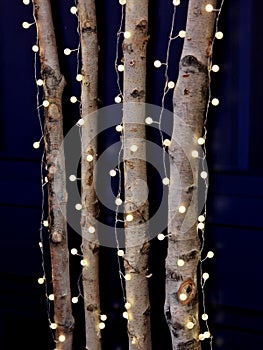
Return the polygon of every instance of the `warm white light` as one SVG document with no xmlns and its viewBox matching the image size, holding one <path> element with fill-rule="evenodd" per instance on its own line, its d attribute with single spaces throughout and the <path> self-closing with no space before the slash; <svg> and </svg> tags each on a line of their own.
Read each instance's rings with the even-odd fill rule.
<svg viewBox="0 0 263 350">
<path fill-rule="evenodd" d="M 87 266 L 88 264 L 87 260 L 83 259 L 80 261 L 80 264 L 83 266 Z"/>
<path fill-rule="evenodd" d="M 39 247 L 42 248 L 43 248 L 43 243 L 41 242 L 39 242 Z"/>
<path fill-rule="evenodd" d="M 200 228 L 200 230 L 204 229 L 205 226 L 203 222 L 199 222 L 197 226 L 199 230 Z"/>
<path fill-rule="evenodd" d="M 213 104 L 211 105 L 218 106 L 219 104 L 219 99 L 215 98 L 213 98 L 211 102 Z"/>
<path fill-rule="evenodd" d="M 138 150 L 138 146 L 136 145 L 132 145 L 130 148 L 131 152 L 136 152 Z"/>
<path fill-rule="evenodd" d="M 219 40 L 223 38 L 223 33 L 220 31 L 219 31 L 215 33 L 215 38 L 219 39 Z"/>
<path fill-rule="evenodd" d="M 83 126 L 85 122 L 83 118 L 80 118 L 76 124 L 79 126 Z"/>
<path fill-rule="evenodd" d="M 124 277 L 125 279 L 127 281 L 131 280 L 131 274 L 127 273 L 127 275 L 126 273 Z"/>
<path fill-rule="evenodd" d="M 120 96 L 116 96 L 114 100 L 116 104 L 117 103 L 120 103 L 122 99 L 121 98 Z"/>
<path fill-rule="evenodd" d="M 115 128 L 117 132 L 121 132 L 123 129 L 122 125 L 117 125 Z"/>
<path fill-rule="evenodd" d="M 50 301 L 54 301 L 54 294 L 50 294 L 48 297 L 48 298 Z"/>
<path fill-rule="evenodd" d="M 207 12 L 212 12 L 213 10 L 213 6 L 211 4 L 207 4 L 205 8 Z"/>
<path fill-rule="evenodd" d="M 182 206 L 179 207 L 178 211 L 181 213 L 185 213 L 186 211 L 186 207 L 182 205 Z"/>
<path fill-rule="evenodd" d="M 129 39 L 131 37 L 131 33 L 129 31 L 125 31 L 124 34 L 124 38 Z"/>
<path fill-rule="evenodd" d="M 88 231 L 90 233 L 95 233 L 95 227 L 93 226 L 89 226 Z"/>
<path fill-rule="evenodd" d="M 25 5 L 29 5 L 30 4 L 30 0 L 23 0 L 23 4 Z"/>
<path fill-rule="evenodd" d="M 73 255 L 77 255 L 78 254 L 78 250 L 76 248 L 72 248 L 71 251 L 72 256 Z"/>
<path fill-rule="evenodd" d="M 173 5 L 176 6 L 180 5 L 180 0 L 173 0 Z"/>
<path fill-rule="evenodd" d="M 98 326 L 99 326 L 99 330 L 100 328 L 101 330 L 105 328 L 105 323 L 104 322 L 100 322 Z"/>
<path fill-rule="evenodd" d="M 171 140 L 167 139 L 166 138 L 163 142 L 163 145 L 167 147 L 169 147 L 171 143 Z"/>
<path fill-rule="evenodd" d="M 72 14 L 76 14 L 77 12 L 77 7 L 76 6 L 72 6 L 70 9 L 70 11 Z"/>
<path fill-rule="evenodd" d="M 38 284 L 41 284 L 39 285 L 44 284 L 45 280 L 44 278 L 38 278 Z"/>
<path fill-rule="evenodd" d="M 48 102 L 50 101 L 44 100 L 43 103 L 42 103 L 44 107 L 48 107 L 50 103 Z"/>
<path fill-rule="evenodd" d="M 204 321 L 208 320 L 208 315 L 207 314 L 203 314 L 201 317 L 203 321 L 204 319 Z"/>
<path fill-rule="evenodd" d="M 48 221 L 49 220 L 45 220 L 44 219 L 43 224 L 44 227 L 48 227 L 49 226 Z"/>
<path fill-rule="evenodd" d="M 82 209 L 82 205 L 79 203 L 78 202 L 75 206 L 76 211 L 77 210 L 81 210 Z"/>
<path fill-rule="evenodd" d="M 120 5 L 125 5 L 126 4 L 126 0 L 119 0 Z"/>
<path fill-rule="evenodd" d="M 193 329 L 194 327 L 194 323 L 190 321 L 188 323 L 187 321 L 186 327 L 189 329 Z"/>
<path fill-rule="evenodd" d="M 65 48 L 67 49 L 64 49 L 64 54 L 66 55 L 70 55 L 71 54 L 71 50 L 69 48 Z"/>
<path fill-rule="evenodd" d="M 121 257 L 125 256 L 124 255 L 124 251 L 122 250 L 118 250 L 117 255 Z"/>
<path fill-rule="evenodd" d="M 58 339 L 60 342 L 64 342 L 66 338 L 65 335 L 60 335 L 58 338 Z"/>
<path fill-rule="evenodd" d="M 119 64 L 117 68 L 119 72 L 123 72 L 124 70 L 124 65 L 120 64 L 120 66 Z"/>
<path fill-rule="evenodd" d="M 204 215 L 200 215 L 198 218 L 199 223 L 200 222 L 204 222 L 205 220 L 205 216 Z"/>
<path fill-rule="evenodd" d="M 161 241 L 165 239 L 165 235 L 161 233 L 157 235 L 158 240 L 159 240 Z"/>
<path fill-rule="evenodd" d="M 122 204 L 122 202 L 121 198 L 118 197 L 117 199 L 116 197 L 115 204 L 118 206 Z"/>
<path fill-rule="evenodd" d="M 110 169 L 109 175 L 112 177 L 116 176 L 117 172 L 113 169 L 111 171 Z"/>
<path fill-rule="evenodd" d="M 199 145 L 203 145 L 205 143 L 205 139 L 202 137 L 200 137 L 200 139 L 199 137 L 197 141 Z"/>
<path fill-rule="evenodd" d="M 206 179 L 208 175 L 209 174 L 205 171 L 202 171 L 200 174 L 201 178 Z"/>
<path fill-rule="evenodd" d="M 209 331 L 205 331 L 207 332 L 204 332 L 204 337 L 206 338 L 210 338 L 211 335 Z"/>
<path fill-rule="evenodd" d="M 104 315 L 100 315 L 100 319 L 103 321 L 106 321 L 107 319 L 107 315 L 103 314 Z"/>
<path fill-rule="evenodd" d="M 22 26 L 24 29 L 28 29 L 30 26 L 31 25 L 27 22 L 23 22 L 22 25 Z"/>
<path fill-rule="evenodd" d="M 180 38 L 185 38 L 186 34 L 187 33 L 183 30 L 179 31 L 179 34 L 178 34 Z"/>
<path fill-rule="evenodd" d="M 33 148 L 38 149 L 40 146 L 40 142 L 36 141 L 38 142 L 34 142 L 33 144 Z"/>
<path fill-rule="evenodd" d="M 37 85 L 39 86 L 43 86 L 44 82 L 42 79 L 38 79 L 36 82 Z"/>
<path fill-rule="evenodd" d="M 163 177 L 162 183 L 165 185 L 169 185 L 170 181 L 169 178 L 165 177 L 164 179 Z"/>
<path fill-rule="evenodd" d="M 151 117 L 148 117 L 145 119 L 145 123 L 149 125 L 153 123 L 153 119 Z"/>
<path fill-rule="evenodd" d="M 187 299 L 187 295 L 185 293 L 181 293 L 179 296 L 179 298 L 181 301 L 185 301 Z"/>
<path fill-rule="evenodd" d="M 206 271 L 205 274 L 204 272 L 202 276 L 204 280 L 207 280 L 209 277 L 209 275 Z"/>
<path fill-rule="evenodd" d="M 71 96 L 70 99 L 71 104 L 72 103 L 76 103 L 77 101 L 77 97 L 75 96 Z"/>
<path fill-rule="evenodd" d="M 126 302 L 124 306 L 125 306 L 126 310 L 129 310 L 131 308 L 131 304 L 132 303 Z"/>
<path fill-rule="evenodd" d="M 177 264 L 180 268 L 181 267 L 185 265 L 185 261 L 182 259 L 178 259 Z"/>
<path fill-rule="evenodd" d="M 156 68 L 160 68 L 162 64 L 160 60 L 156 60 L 154 61 L 154 65 Z"/>
<path fill-rule="evenodd" d="M 169 81 L 168 83 L 168 87 L 169 89 L 173 89 L 175 87 L 175 83 L 173 81 Z"/>
<path fill-rule="evenodd" d="M 211 69 L 213 72 L 218 72 L 220 68 L 219 67 L 218 65 L 213 65 Z"/>
<path fill-rule="evenodd" d="M 57 328 L 57 324 L 55 323 L 51 323 L 50 326 L 51 329 L 55 330 Z"/>
<path fill-rule="evenodd" d="M 78 297 L 72 297 L 71 302 L 72 300 L 73 305 L 74 304 L 78 303 Z"/>
<path fill-rule="evenodd" d="M 128 312 L 126 311 L 124 312 L 123 313 L 123 317 L 126 319 L 128 319 Z"/>
<path fill-rule="evenodd" d="M 45 183 L 49 182 L 48 181 L 48 178 L 46 176 L 44 179 Z"/>
<path fill-rule="evenodd" d="M 89 156 L 88 154 L 86 158 L 88 162 L 91 162 L 93 159 L 93 157 L 90 153 Z"/>
<path fill-rule="evenodd" d="M 132 214 L 129 214 L 126 216 L 126 220 L 129 222 L 133 221 L 133 215 Z"/>
<path fill-rule="evenodd" d="M 193 158 L 197 158 L 198 156 L 198 151 L 194 150 L 191 152 L 191 154 Z"/>
<path fill-rule="evenodd" d="M 203 341 L 205 339 L 204 334 L 199 334 L 199 340 Z"/>
<path fill-rule="evenodd" d="M 75 179 L 77 179 L 75 175 L 70 175 L 69 178 L 70 181 L 73 182 L 77 180 Z"/>
<path fill-rule="evenodd" d="M 82 74 L 77 74 L 76 79 L 76 80 L 80 82 L 80 80 L 81 82 L 83 78 Z"/>
<path fill-rule="evenodd" d="M 207 258 L 211 258 L 210 259 L 214 257 L 214 252 L 213 251 L 209 251 L 207 254 Z"/>
<path fill-rule="evenodd" d="M 32 47 L 32 51 L 36 53 L 39 51 L 39 47 L 37 45 L 33 45 Z"/>
</svg>

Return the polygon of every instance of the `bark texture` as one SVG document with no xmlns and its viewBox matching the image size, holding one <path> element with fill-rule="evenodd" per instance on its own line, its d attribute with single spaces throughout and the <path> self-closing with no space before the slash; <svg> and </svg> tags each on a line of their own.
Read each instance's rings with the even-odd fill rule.
<svg viewBox="0 0 263 350">
<path fill-rule="evenodd" d="M 181 58 L 179 74 L 173 97 L 174 111 L 174 119 L 173 136 L 169 152 L 171 169 L 168 203 L 169 207 L 168 224 L 169 241 L 168 246 L 168 254 L 166 260 L 166 290 L 165 313 L 168 325 L 170 329 L 174 350 L 201 350 L 201 345 L 199 339 L 198 302 L 197 289 L 197 267 L 200 256 L 200 245 L 197 227 L 197 205 L 198 199 L 197 195 L 199 171 L 199 158 L 192 159 L 192 168 L 189 159 L 193 150 L 198 149 L 197 139 L 202 136 L 203 121 L 207 104 L 207 97 L 209 82 L 208 68 L 214 31 L 215 12 L 206 12 L 205 7 L 209 2 L 216 8 L 216 0 L 190 0 L 189 2 L 185 41 Z M 180 188 L 176 176 L 175 168 L 179 170 L 181 183 Z M 186 213 L 180 213 L 178 209 L 180 205 L 186 206 Z M 190 134 L 186 134 L 184 124 L 191 130 Z M 178 266 L 179 259 L 184 261 L 184 266 Z M 192 223 L 191 227 L 184 222 L 185 218 Z M 195 204 L 191 206 L 192 210 L 188 211 L 192 200 Z"/>
<path fill-rule="evenodd" d="M 124 262 L 125 264 L 125 273 L 130 277 L 126 279 L 126 294 L 127 302 L 131 304 L 131 308 L 128 311 L 128 324 L 129 346 L 129 350 L 140 349 L 147 350 L 151 349 L 150 311 L 147 275 L 149 245 L 148 240 L 148 222 L 149 215 L 147 193 L 145 127 L 144 123 L 145 117 L 145 108 L 144 104 L 146 92 L 145 89 L 146 67 L 146 47 L 148 39 L 148 0 L 138 1 L 130 0 L 126 2 L 125 32 L 123 45 L 124 61 L 124 92 L 123 119 L 124 133 L 123 137 L 124 159 L 125 216 L 125 228 L 126 250 Z M 128 215 L 132 215 L 132 221 L 127 220 Z"/>
<path fill-rule="evenodd" d="M 86 340 L 86 349 L 91 350 L 101 350 L 101 336 L 99 327 L 100 315 L 99 271 L 99 253 L 98 234 L 96 222 L 99 213 L 98 206 L 98 202 L 94 185 L 94 169 L 97 153 L 96 141 L 92 136 L 97 134 L 97 122 L 96 118 L 90 118 L 89 115 L 97 110 L 97 104 L 98 98 L 97 94 L 98 76 L 98 53 L 97 30 L 95 0 L 78 0 L 78 10 L 80 25 L 81 51 L 82 68 L 81 72 L 82 76 L 82 86 L 81 101 L 82 117 L 86 121 L 82 127 L 82 148 L 81 171 L 82 205 L 81 221 L 82 233 L 82 246 L 83 258 L 87 261 L 87 265 L 83 267 L 82 275 L 84 298 L 85 318 Z M 86 158 L 92 156 L 94 160 L 88 161 Z"/>
<path fill-rule="evenodd" d="M 64 76 L 60 73 L 55 36 L 53 25 L 51 9 L 49 0 L 33 0 L 34 11 L 37 27 L 40 50 L 41 72 L 42 78 L 44 82 L 44 99 L 48 101 L 49 105 L 45 108 L 44 135 L 46 154 L 48 185 L 49 222 L 50 238 L 50 247 L 52 271 L 52 278 L 54 297 L 54 316 L 57 326 L 55 338 L 57 343 L 56 350 L 68 350 L 72 349 L 72 337 L 74 325 L 74 320 L 72 316 L 69 267 L 69 257 L 67 239 L 66 205 L 67 199 L 64 152 L 59 149 L 63 139 L 63 121 L 61 99 L 65 84 Z M 65 335 L 65 339 L 59 338 L 60 335 Z"/>
</svg>

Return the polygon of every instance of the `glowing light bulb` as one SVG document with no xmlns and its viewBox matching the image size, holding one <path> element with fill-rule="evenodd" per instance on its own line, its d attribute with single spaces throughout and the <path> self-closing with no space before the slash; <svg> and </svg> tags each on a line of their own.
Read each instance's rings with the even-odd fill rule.
<svg viewBox="0 0 263 350">
<path fill-rule="evenodd" d="M 40 142 L 37 141 L 33 143 L 33 148 L 38 149 L 40 146 Z"/>
<path fill-rule="evenodd" d="M 124 255 L 124 251 L 122 250 L 118 250 L 117 255 L 121 257 L 125 256 Z"/>
<path fill-rule="evenodd" d="M 39 86 L 43 86 L 44 82 L 42 79 L 38 79 L 36 82 L 37 85 Z"/>
<path fill-rule="evenodd" d="M 182 205 L 178 207 L 180 208 L 178 209 L 179 213 L 185 213 L 186 211 L 186 207 Z"/>
<path fill-rule="evenodd" d="M 72 6 L 70 9 L 70 11 L 72 14 L 76 14 L 77 12 L 77 7 L 76 6 Z"/>
<path fill-rule="evenodd" d="M 37 45 L 33 45 L 32 47 L 32 51 L 36 53 L 39 51 L 39 47 Z"/>
<path fill-rule="evenodd" d="M 72 248 L 71 251 L 72 256 L 73 255 L 77 255 L 78 254 L 78 250 L 76 248 Z"/>
<path fill-rule="evenodd" d="M 149 125 L 153 123 L 153 119 L 151 117 L 148 117 L 145 119 L 145 123 Z"/>
<path fill-rule="evenodd" d="M 70 181 L 73 182 L 77 180 L 75 179 L 77 179 L 75 175 L 70 175 L 69 178 Z"/>
<path fill-rule="evenodd" d="M 43 104 L 44 107 L 48 107 L 50 103 L 49 102 L 48 100 L 44 100 L 42 104 Z"/>
<path fill-rule="evenodd" d="M 124 34 L 124 38 L 129 39 L 131 37 L 131 33 L 129 31 L 125 31 Z"/>
<path fill-rule="evenodd" d="M 199 340 L 203 341 L 205 339 L 204 334 L 199 334 Z"/>
<path fill-rule="evenodd" d="M 65 56 L 66 55 L 70 55 L 71 54 L 71 50 L 69 48 L 65 48 L 64 51 Z"/>
<path fill-rule="evenodd" d="M 218 72 L 220 69 L 218 65 L 213 65 L 211 69 L 213 72 Z"/>
<path fill-rule="evenodd" d="M 121 198 L 118 197 L 117 199 L 116 197 L 115 204 L 118 206 L 122 204 L 122 202 Z"/>
<path fill-rule="evenodd" d="M 157 236 L 158 240 L 162 241 L 163 240 L 165 239 L 165 235 L 161 233 L 160 232 Z"/>
<path fill-rule="evenodd" d="M 189 329 L 193 329 L 194 327 L 194 323 L 190 321 L 188 323 L 187 321 L 186 327 Z"/>
<path fill-rule="evenodd" d="M 88 264 L 87 260 L 83 259 L 80 261 L 80 264 L 83 266 L 87 266 Z"/>
<path fill-rule="evenodd" d="M 101 330 L 105 328 L 105 323 L 104 322 L 100 322 L 98 326 L 100 328 L 98 329 L 102 329 Z"/>
<path fill-rule="evenodd" d="M 204 272 L 202 276 L 205 281 L 209 278 L 209 275 L 206 271 L 205 274 Z"/>
<path fill-rule="evenodd" d="M 168 83 L 168 87 L 169 89 L 173 89 L 175 87 L 175 83 L 173 81 L 169 81 Z"/>
<path fill-rule="evenodd" d="M 128 312 L 126 311 L 124 312 L 123 313 L 123 318 L 128 319 Z"/>
<path fill-rule="evenodd" d="M 86 160 L 89 162 L 93 161 L 93 157 L 90 153 L 88 156 L 87 154 Z"/>
<path fill-rule="evenodd" d="M 205 216 L 204 215 L 200 215 L 198 218 L 199 223 L 200 222 L 204 222 L 205 220 Z"/>
<path fill-rule="evenodd" d="M 83 78 L 82 74 L 77 74 L 76 79 L 76 80 L 80 82 L 80 80 L 81 82 Z"/>
<path fill-rule="evenodd" d="M 121 132 L 123 129 L 122 125 L 117 125 L 115 128 L 117 132 Z"/>
<path fill-rule="evenodd" d="M 106 321 L 107 319 L 107 315 L 103 314 L 104 315 L 100 315 L 100 319 L 103 321 Z"/>
<path fill-rule="evenodd" d="M 201 317 L 203 321 L 204 319 L 204 321 L 208 320 L 208 315 L 207 314 L 203 314 Z"/>
<path fill-rule="evenodd" d="M 163 145 L 167 147 L 169 147 L 171 144 L 171 140 L 167 139 L 166 139 L 163 141 Z"/>
<path fill-rule="evenodd" d="M 42 248 L 43 248 L 43 243 L 41 242 L 39 242 L 39 247 Z"/>
<path fill-rule="evenodd" d="M 155 60 L 154 63 L 154 67 L 159 68 L 160 68 L 162 64 L 160 60 Z"/>
<path fill-rule="evenodd" d="M 208 175 L 209 174 L 205 171 L 202 171 L 200 174 L 201 178 L 206 179 Z"/>
<path fill-rule="evenodd" d="M 185 261 L 182 259 L 178 259 L 177 264 L 180 268 L 181 267 L 185 265 Z"/>
<path fill-rule="evenodd" d="M 119 0 L 120 5 L 125 5 L 126 4 L 126 0 Z"/>
<path fill-rule="evenodd" d="M 178 36 L 181 38 L 185 38 L 186 34 L 187 33 L 183 30 L 180 30 Z"/>
<path fill-rule="evenodd" d="M 179 298 L 181 301 L 185 301 L 187 299 L 187 295 L 185 293 L 181 293 L 179 296 Z"/>
<path fill-rule="evenodd" d="M 23 4 L 25 5 L 29 5 L 30 4 L 30 0 L 23 0 Z"/>
<path fill-rule="evenodd" d="M 66 338 L 65 335 L 60 335 L 58 338 L 59 342 L 64 342 Z"/>
<path fill-rule="evenodd" d="M 220 31 L 219 31 L 215 33 L 215 38 L 221 40 L 223 37 L 223 33 Z"/>
<path fill-rule="evenodd" d="M 127 281 L 131 280 L 131 274 L 127 273 L 127 275 L 126 273 L 124 277 L 125 279 Z"/>
<path fill-rule="evenodd" d="M 74 304 L 78 303 L 78 297 L 72 297 L 71 302 L 72 300 L 73 305 Z"/>
<path fill-rule="evenodd" d="M 31 26 L 30 25 L 29 23 L 25 21 L 25 22 L 22 23 L 22 27 L 25 29 L 27 29 Z"/>
<path fill-rule="evenodd" d="M 42 285 L 43 283 L 44 285 L 45 279 L 43 276 L 42 278 L 38 278 L 38 284 Z"/>
<path fill-rule="evenodd" d="M 117 173 L 113 168 L 112 170 L 110 170 L 109 174 L 111 177 L 115 177 Z"/>
<path fill-rule="evenodd" d="M 211 102 L 213 106 L 218 106 L 219 104 L 219 99 L 215 98 L 213 98 Z"/>
<path fill-rule="evenodd" d="M 204 336 L 207 340 L 208 337 L 209 339 L 211 335 L 209 331 L 205 331 L 207 332 L 204 332 Z"/>
<path fill-rule="evenodd" d="M 213 251 L 209 251 L 207 254 L 207 258 L 211 258 L 210 259 L 214 257 L 214 252 Z"/>
<path fill-rule="evenodd" d="M 120 64 L 120 66 L 119 64 L 117 68 L 119 72 L 123 72 L 124 70 L 124 65 Z"/>
<path fill-rule="evenodd" d="M 197 229 L 203 230 L 205 226 L 203 222 L 199 222 L 197 226 L 199 228 Z"/>
<path fill-rule="evenodd" d="M 133 221 L 133 219 L 134 219 L 132 214 L 128 214 L 126 217 L 126 220 L 129 222 Z"/>
<path fill-rule="evenodd" d="M 137 145 L 132 145 L 130 148 L 131 153 L 132 152 L 136 152 L 138 149 Z"/>
<path fill-rule="evenodd" d="M 194 150 L 191 152 L 191 154 L 193 158 L 197 158 L 198 156 L 198 151 Z"/>
<path fill-rule="evenodd" d="M 162 183 L 165 185 L 169 185 L 170 181 L 169 178 L 166 177 L 162 179 Z"/>
<path fill-rule="evenodd" d="M 75 206 L 76 211 L 77 210 L 81 210 L 82 209 L 82 205 L 79 203 L 78 202 Z"/>
<path fill-rule="evenodd" d="M 131 308 L 131 304 L 132 303 L 126 302 L 124 306 L 125 306 L 126 310 L 129 310 Z"/>
<path fill-rule="evenodd" d="M 57 324 L 55 323 L 51 323 L 50 326 L 51 329 L 55 330 L 57 328 Z"/>
<path fill-rule="evenodd" d="M 45 220 L 44 219 L 43 224 L 44 227 L 48 227 L 49 226 L 48 221 L 49 220 Z"/>
<path fill-rule="evenodd" d="M 179 6 L 180 4 L 180 0 L 173 0 L 173 5 L 175 6 Z"/>
<path fill-rule="evenodd" d="M 94 226 L 89 226 L 88 231 L 88 232 L 93 234 L 94 232 L 95 234 L 95 230 L 96 231 Z"/>
<path fill-rule="evenodd" d="M 76 124 L 76 125 L 81 126 L 83 126 L 85 122 L 83 118 L 80 118 Z"/>
<path fill-rule="evenodd" d="M 121 99 L 122 100 L 120 96 L 116 96 L 114 100 L 116 104 L 117 103 L 121 103 Z"/>
<path fill-rule="evenodd" d="M 70 99 L 71 104 L 72 103 L 76 103 L 77 101 L 77 97 L 75 96 L 71 96 Z"/>
<path fill-rule="evenodd" d="M 205 139 L 202 137 L 200 137 L 200 139 L 199 137 L 197 141 L 199 145 L 203 145 L 205 143 Z"/>
<path fill-rule="evenodd" d="M 206 11 L 208 12 L 212 12 L 213 10 L 213 6 L 211 4 L 207 4 L 205 8 Z"/>
<path fill-rule="evenodd" d="M 50 294 L 48 297 L 48 298 L 50 301 L 54 301 L 54 294 Z"/>
</svg>

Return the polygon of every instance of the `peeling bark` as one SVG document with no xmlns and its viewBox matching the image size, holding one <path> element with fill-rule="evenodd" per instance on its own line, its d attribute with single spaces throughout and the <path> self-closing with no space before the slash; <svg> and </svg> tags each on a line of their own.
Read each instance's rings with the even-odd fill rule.
<svg viewBox="0 0 263 350">
<path fill-rule="evenodd" d="M 147 192 L 145 129 L 144 121 L 145 117 L 145 108 L 144 104 L 139 102 L 145 102 L 146 52 L 146 46 L 148 39 L 147 33 L 148 29 L 148 0 L 139 1 L 129 0 L 126 4 L 125 30 L 130 33 L 130 37 L 125 39 L 123 44 L 124 62 L 124 93 L 123 116 L 124 135 L 123 139 L 124 157 L 124 177 L 125 199 L 125 217 L 129 214 L 133 216 L 133 221 L 125 220 L 125 228 L 126 252 L 124 261 L 125 273 L 130 275 L 130 279 L 126 280 L 126 297 L 131 306 L 128 312 L 128 324 L 129 350 L 141 349 L 146 350 L 151 350 L 150 311 L 148 286 L 147 277 L 149 247 L 148 238 L 148 220 L 149 216 L 148 209 Z M 138 150 L 134 152 L 129 148 L 133 145 L 137 145 Z"/>
<path fill-rule="evenodd" d="M 211 53 L 211 46 L 214 30 L 215 12 L 209 13 L 204 10 L 208 2 L 207 0 L 190 0 L 189 4 L 186 31 L 186 36 L 180 63 L 179 75 L 173 97 L 175 117 L 173 131 L 173 135 L 169 152 L 171 168 L 168 202 L 169 209 L 168 220 L 168 231 L 169 235 L 168 252 L 166 260 L 166 291 L 165 314 L 170 331 L 174 350 L 201 350 L 199 338 L 198 304 L 197 289 L 197 267 L 200 256 L 200 244 L 196 224 L 184 232 L 182 225 L 186 214 L 190 216 L 192 222 L 197 222 L 197 205 L 192 212 L 187 214 L 188 208 L 192 200 L 197 204 L 197 195 L 199 167 L 199 158 L 192 161 L 192 169 L 189 160 L 192 154 L 185 154 L 185 150 L 194 150 L 197 144 L 197 139 L 202 136 L 203 121 L 207 103 L 207 95 L 209 83 L 208 66 Z M 193 131 L 190 138 L 183 134 L 184 130 L 181 126 L 178 117 Z M 181 193 L 181 204 L 187 208 L 185 214 L 178 212 L 178 197 Z M 180 189 L 175 181 L 176 175 L 174 168 L 179 168 L 181 184 Z M 184 265 L 179 267 L 177 263 L 179 259 L 184 260 Z M 189 321 L 195 325 L 190 329 L 186 326 Z M 210 0 L 209 2 L 216 8 L 216 0 Z M 176 144 L 174 140 L 183 140 L 181 145 Z"/>
<path fill-rule="evenodd" d="M 82 118 L 85 118 L 85 122 L 82 128 L 82 151 L 81 168 L 82 210 L 81 216 L 82 238 L 82 246 L 83 258 L 87 261 L 87 265 L 83 267 L 83 276 L 82 280 L 83 284 L 85 316 L 86 342 L 86 349 L 91 350 L 101 350 L 101 336 L 99 327 L 100 317 L 99 267 L 99 246 L 96 220 L 99 214 L 98 203 L 94 185 L 94 170 L 97 154 L 97 145 L 92 135 L 96 135 L 97 125 L 96 118 L 89 118 L 88 116 L 97 110 L 97 104 L 98 98 L 97 94 L 98 76 L 98 53 L 97 30 L 95 0 L 78 0 L 78 12 L 80 23 L 81 53 L 82 67 L 82 91 L 81 96 Z M 87 161 L 88 154 L 93 157 L 93 161 Z M 89 230 L 90 227 L 95 227 L 95 232 Z"/>
<path fill-rule="evenodd" d="M 66 205 L 67 201 L 64 152 L 59 148 L 63 140 L 63 121 L 61 99 L 65 84 L 65 80 L 63 76 L 60 72 L 55 35 L 53 25 L 51 9 L 49 0 L 34 0 L 34 13 L 37 27 L 40 50 L 41 72 L 42 78 L 44 82 L 44 98 L 49 102 L 49 106 L 45 108 L 44 119 L 44 135 L 47 167 L 48 187 L 49 224 L 50 236 L 50 246 L 52 273 L 52 280 L 54 296 L 54 318 L 57 325 L 55 337 L 57 350 L 72 350 L 72 335 L 74 327 L 74 320 L 72 315 L 69 268 L 69 259 L 67 239 Z M 65 335 L 65 341 L 59 341 L 59 335 Z M 54 179 L 54 173 L 56 177 L 56 185 Z"/>
</svg>

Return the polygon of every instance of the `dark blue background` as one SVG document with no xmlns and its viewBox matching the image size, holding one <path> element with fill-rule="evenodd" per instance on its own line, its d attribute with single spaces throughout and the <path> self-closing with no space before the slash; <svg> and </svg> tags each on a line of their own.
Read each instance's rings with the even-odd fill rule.
<svg viewBox="0 0 263 350">
<path fill-rule="evenodd" d="M 211 275 L 207 283 L 206 298 L 215 350 L 260 350 L 263 337 L 262 266 L 263 226 L 262 213 L 263 187 L 262 136 L 263 132 L 262 89 L 262 4 L 259 0 L 251 1 L 225 1 L 219 28 L 224 32 L 224 39 L 215 43 L 214 63 L 220 64 L 220 72 L 213 75 L 212 94 L 220 99 L 220 105 L 209 112 L 207 145 L 210 182 L 208 201 L 208 222 L 206 232 L 206 247 L 215 251 L 215 259 L 204 265 Z M 42 275 L 41 256 L 38 246 L 41 214 L 41 150 L 33 150 L 32 145 L 41 135 L 36 112 L 36 89 L 34 79 L 34 55 L 30 49 L 36 41 L 35 26 L 25 31 L 21 26 L 23 21 L 33 22 L 32 7 L 23 5 L 21 1 L 3 0 L 1 5 L 0 86 L 0 200 L 1 228 L 0 263 L 0 350 L 29 349 L 54 349 L 48 327 L 44 288 L 37 284 L 37 278 Z M 107 327 L 103 332 L 104 349 L 111 350 L 126 349 L 125 323 L 122 317 L 122 301 L 116 262 L 116 253 L 108 248 L 101 248 L 101 265 L 102 311 L 108 315 Z M 78 121 L 78 108 L 68 102 L 71 95 L 79 95 L 79 84 L 75 82 L 76 68 L 76 55 L 63 56 L 64 47 L 77 48 L 77 20 L 69 11 L 74 1 L 53 1 L 54 17 L 62 71 L 68 82 L 63 99 L 64 103 L 65 133 Z M 98 1 L 98 22 L 100 53 L 100 70 L 99 93 L 101 107 L 112 104 L 117 92 L 116 78 L 114 68 L 116 32 L 119 26 L 120 6 L 117 0 Z M 160 105 L 164 81 L 163 70 L 154 69 L 152 63 L 157 58 L 164 62 L 173 7 L 170 1 L 156 0 L 150 4 L 150 39 L 148 47 L 148 102 Z M 153 276 L 150 283 L 152 307 L 153 350 L 170 349 L 169 335 L 163 315 L 164 289 L 164 263 L 166 243 L 153 240 L 150 265 Z M 73 306 L 76 323 L 75 350 L 84 349 L 82 302 Z M 178 40 L 173 43 L 170 62 L 170 77 L 175 80 L 182 41 Z M 74 257 L 71 261 L 73 295 L 77 294 L 77 281 L 80 271 L 78 258 Z M 187 1 L 182 1 L 176 21 L 176 30 L 183 29 L 183 20 Z M 117 139 L 111 133 L 100 141 L 101 151 Z M 70 246 L 79 246 L 80 238 L 70 230 Z M 113 222 L 112 212 L 102 210 L 103 221 Z M 168 94 L 166 107 L 171 109 L 172 94 Z M 155 189 L 159 179 L 152 178 L 150 185 Z M 158 200 L 159 191 L 152 196 L 153 204 Z"/>
</svg>

